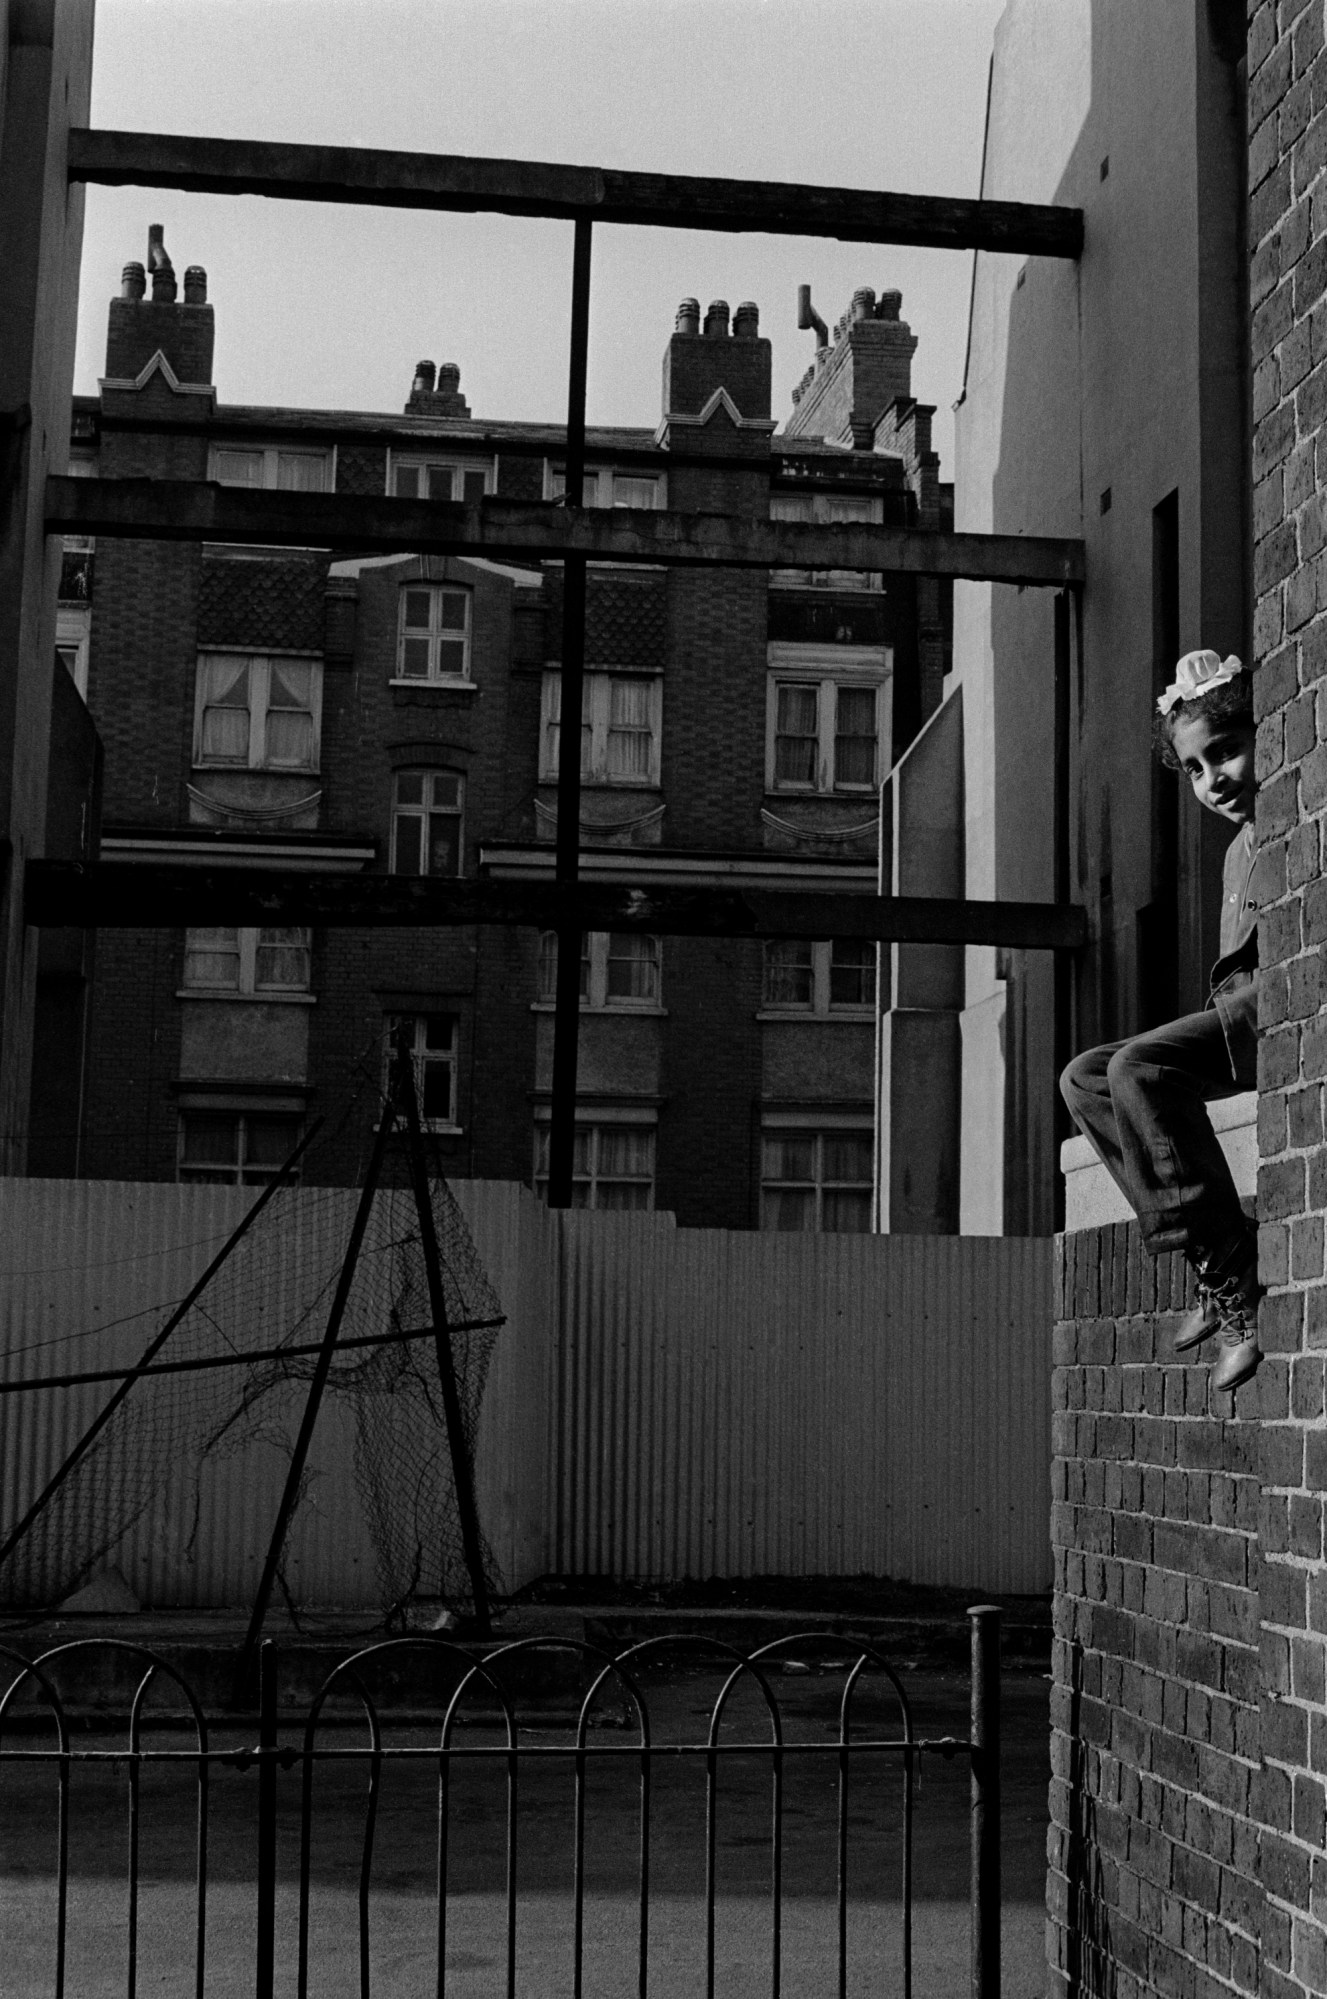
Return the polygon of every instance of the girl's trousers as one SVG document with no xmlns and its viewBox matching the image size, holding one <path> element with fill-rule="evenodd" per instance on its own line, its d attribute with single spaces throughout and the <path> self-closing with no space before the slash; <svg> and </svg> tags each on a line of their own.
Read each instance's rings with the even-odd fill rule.
<svg viewBox="0 0 1327 1999">
<path fill-rule="evenodd" d="M 1086 1051 L 1069 1064 L 1061 1078 L 1061 1089 L 1072 1115 L 1138 1216 L 1144 1243 L 1153 1254 L 1182 1249 L 1198 1264 L 1214 1259 L 1249 1231 L 1225 1157 L 1204 1108 L 1210 1102 L 1256 1086 L 1256 1049 L 1251 1035 L 1247 1060 L 1233 1061 L 1222 1020 L 1214 1007 L 1130 1038 Z"/>
</svg>

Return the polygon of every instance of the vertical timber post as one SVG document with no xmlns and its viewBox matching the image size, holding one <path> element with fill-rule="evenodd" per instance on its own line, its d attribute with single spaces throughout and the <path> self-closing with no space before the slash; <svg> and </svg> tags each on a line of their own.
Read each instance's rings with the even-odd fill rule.
<svg viewBox="0 0 1327 1999">
<path fill-rule="evenodd" d="M 584 682 L 586 563 L 582 556 L 565 557 L 555 871 L 559 889 L 573 888 L 579 879 L 579 829 L 581 781 L 581 720 Z M 580 923 L 574 918 L 559 923 L 548 1166 L 548 1202 L 551 1207 L 571 1206 L 574 1160 L 580 999 Z M 564 505 L 577 510 L 582 504 L 585 463 L 585 419 L 592 223 L 586 217 L 575 221 Z"/>
<path fill-rule="evenodd" d="M 1001 1979 L 1000 1725 L 1000 1608 L 981 1604 L 968 1610 L 971 1629 L 970 1735 L 972 1747 L 971 1808 L 971 1999 L 1000 1999 Z"/>
<path fill-rule="evenodd" d="M 457 1509 L 466 1566 L 470 1578 L 475 1624 L 481 1636 L 489 1636 L 491 1625 L 471 1458 L 464 1428 L 453 1354 L 411 1053 L 403 1042 L 394 1053 L 397 1074 L 394 1097 L 403 1106 L 410 1173 L 419 1225 Z"/>
<path fill-rule="evenodd" d="M 277 1646 L 270 1640 L 261 1643 L 258 1662 L 259 1724 L 258 1806 L 256 1888 L 257 1892 L 255 1991 L 256 1999 L 273 1999 L 275 1959 L 275 1911 L 277 1816 Z"/>
</svg>

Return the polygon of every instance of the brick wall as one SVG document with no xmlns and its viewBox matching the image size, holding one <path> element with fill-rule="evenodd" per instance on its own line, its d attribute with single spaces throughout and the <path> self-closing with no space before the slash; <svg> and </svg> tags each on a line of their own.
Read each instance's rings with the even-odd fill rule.
<svg viewBox="0 0 1327 1999">
<path fill-rule="evenodd" d="M 106 375 L 115 380 L 134 380 L 156 352 L 162 351 L 179 381 L 203 385 L 212 381 L 214 338 L 214 311 L 212 305 L 115 298 L 109 305 Z"/>
<path fill-rule="evenodd" d="M 1064 1237 L 1057 1272 L 1052 1490 L 1056 1598 L 1048 1894 L 1049 1993 L 1094 1995 L 1288 1993 L 1299 1987 L 1258 1982 L 1260 1940 L 1268 1970 L 1284 1955 L 1266 1931 L 1258 1874 L 1258 1812 L 1268 1795 L 1262 1743 L 1258 1608 L 1260 1391 L 1256 1382 L 1239 1391 L 1232 1419 L 1229 1396 L 1210 1396 L 1206 1365 L 1185 1365 L 1169 1356 L 1169 1336 L 1188 1299 L 1186 1266 L 1179 1255 L 1152 1260 L 1132 1225 Z M 1263 1842 L 1264 1869 L 1280 1880 L 1279 1857 Z"/>
<path fill-rule="evenodd" d="M 1261 919 L 1262 1005 L 1259 1204 L 1261 1265 L 1270 1289 L 1260 1315 L 1266 1359 L 1260 1377 L 1262 1729 L 1264 1751 L 1262 1877 L 1265 1894 L 1263 1991 L 1279 1995 L 1327 1991 L 1327 1865 L 1323 1853 L 1327 1718 L 1323 1714 L 1327 1584 L 1323 1571 L 1323 1499 L 1327 1484 L 1324 1377 L 1327 1324 L 1323 1215 L 1327 1202 L 1322 1096 L 1327 1054 L 1321 945 L 1327 937 L 1327 894 L 1320 876 L 1322 815 L 1327 803 L 1327 590 L 1323 559 L 1327 514 L 1318 488 L 1327 463 L 1322 437 L 1327 397 L 1327 67 L 1322 4 L 1285 1 L 1249 8 L 1250 239 L 1254 392 L 1255 679 L 1260 787 L 1258 832 L 1275 897 Z"/>
<path fill-rule="evenodd" d="M 106 538 L 98 545 L 87 699 L 105 746 L 105 816 L 108 824 L 171 826 L 187 820 L 185 785 L 191 767 L 201 552 L 197 544 Z M 196 398 L 177 399 L 158 374 L 141 393 L 106 392 L 106 407 L 114 416 L 163 425 L 161 430 L 108 429 L 101 446 L 100 475 L 112 479 L 151 476 L 173 479 L 203 479 L 207 472 L 207 438 L 185 427 L 206 414 Z"/>
</svg>

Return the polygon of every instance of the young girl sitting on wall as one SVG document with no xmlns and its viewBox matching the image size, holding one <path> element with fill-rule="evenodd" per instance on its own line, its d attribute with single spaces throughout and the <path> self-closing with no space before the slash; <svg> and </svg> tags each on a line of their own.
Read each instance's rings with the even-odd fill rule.
<svg viewBox="0 0 1327 1999">
<path fill-rule="evenodd" d="M 1155 1255 L 1181 1249 L 1197 1275 L 1198 1303 L 1180 1325 L 1173 1347 L 1183 1352 L 1217 1333 L 1222 1347 L 1211 1377 L 1214 1387 L 1233 1390 L 1258 1367 L 1256 1233 L 1241 1207 L 1229 1168 L 1203 1106 L 1256 1086 L 1257 970 L 1256 909 L 1249 897 L 1254 860 L 1255 736 L 1250 675 L 1238 659 L 1201 649 L 1179 659 L 1175 679 L 1157 702 L 1156 749 L 1163 763 L 1187 776 L 1200 803 L 1238 828 L 1225 859 L 1220 958 L 1213 969 L 1207 1010 L 1080 1055 L 1065 1069 L 1060 1086 L 1073 1118 L 1137 1213 L 1145 1246 Z"/>
</svg>

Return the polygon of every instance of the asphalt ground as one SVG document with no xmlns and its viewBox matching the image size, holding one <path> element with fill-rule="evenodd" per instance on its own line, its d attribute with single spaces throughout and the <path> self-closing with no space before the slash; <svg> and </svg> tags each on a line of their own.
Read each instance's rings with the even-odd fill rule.
<svg viewBox="0 0 1327 1999">
<path fill-rule="evenodd" d="M 436 1996 L 438 1763 L 426 1757 L 385 1768 L 372 1846 L 371 1990 L 394 1999 Z M 460 1999 L 486 1999 L 507 1989 L 507 1760 L 458 1763 L 450 1784 L 445 1990 Z M 1006 1999 L 1042 1999 L 1049 1683 L 1039 1674 L 1010 1674 L 1003 1683 L 1003 1988 Z M 717 1783 L 714 1948 L 719 1999 L 753 1999 L 772 1990 L 771 1761 L 766 1753 L 723 1757 Z M 106 1999 L 126 1992 L 128 1767 L 121 1763 L 76 1769 L 70 1788 L 70 1999 Z M 572 1991 L 574 1794 L 570 1764 L 553 1758 L 524 1762 L 516 1783 L 517 1991 L 544 1999 Z M 837 1993 L 837 1756 L 788 1754 L 783 1799 L 782 1991 L 801 1999 Z M 648 1989 L 662 1999 L 704 1992 L 706 1819 L 704 1758 L 659 1758 L 652 1779 Z M 967 1991 L 969 1774 L 965 1758 L 923 1757 L 914 1820 L 913 1990 L 917 1999 L 950 1999 Z M 639 1758 L 613 1754 L 591 1764 L 585 1793 L 585 1999 L 635 1993 L 639 1943 Z M 0 1991 L 6 1999 L 49 1999 L 52 1992 L 56 1785 L 51 1769 L 0 1760 Z M 898 1758 L 864 1753 L 854 1759 L 848 1792 L 848 1993 L 901 1993 L 901 1774 Z M 141 1779 L 139 1993 L 193 1992 L 197 1792 L 194 1766 L 145 1768 Z M 364 1849 L 366 1764 L 333 1758 L 314 1777 L 309 1991 L 321 1999 L 359 1992 L 358 1894 Z M 208 1820 L 207 1993 L 228 1998 L 253 1992 L 255 1771 L 214 1767 Z M 714 1669 L 664 1663 L 643 1678 L 655 1742 L 704 1742 L 720 1680 Z M 775 1678 L 785 1741 L 834 1744 L 846 1672 L 838 1664 Z M 278 1993 L 294 1992 L 301 1777 L 279 1777 Z M 967 1734 L 967 1675 L 921 1670 L 906 1677 L 917 1737 Z M 899 1711 L 883 1680 L 865 1679 L 854 1698 L 853 1735 L 894 1736 Z M 607 1689 L 589 1737 L 592 1751 L 636 1742 L 625 1699 Z M 753 1691 L 743 1691 L 725 1713 L 721 1741 L 768 1741 L 769 1721 Z M 566 1744 L 566 1715 L 531 1710 L 521 1746 Z M 385 1721 L 387 1747 L 435 1746 L 437 1731 Z M 319 1744 L 339 1751 L 365 1744 L 363 1728 L 328 1727 Z M 214 1748 L 251 1743 L 253 1732 L 222 1722 L 211 1732 Z M 501 1746 L 501 1732 L 484 1723 L 465 1729 L 466 1742 Z M 177 1729 L 156 1727 L 146 1737 L 153 1748 L 187 1746 Z M 122 1745 L 124 1738 L 80 1733 L 80 1747 Z M 45 1737 L 14 1734 L 4 1746 L 35 1748 Z"/>
</svg>

